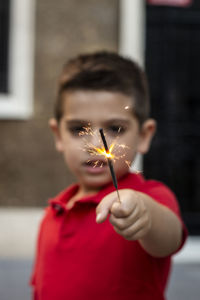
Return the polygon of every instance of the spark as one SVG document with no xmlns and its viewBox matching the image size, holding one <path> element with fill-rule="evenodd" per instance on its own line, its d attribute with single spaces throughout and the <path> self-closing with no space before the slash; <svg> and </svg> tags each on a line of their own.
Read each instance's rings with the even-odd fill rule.
<svg viewBox="0 0 200 300">
<path fill-rule="evenodd" d="M 89 150 L 87 151 L 92 155 L 99 155 L 99 154 L 106 157 L 107 158 L 116 159 L 116 156 L 112 153 L 113 147 L 114 149 L 114 144 L 111 145 L 108 152 L 104 149 L 106 148 L 100 148 L 96 147 L 92 144 L 88 143 Z"/>
<path fill-rule="evenodd" d="M 131 162 L 127 160 L 125 160 L 125 162 L 130 169 L 131 166 Z"/>
<path fill-rule="evenodd" d="M 125 159 L 126 155 L 125 151 L 130 148 L 126 145 L 117 143 L 118 137 L 118 135 L 114 140 L 109 147 L 107 145 L 107 151 L 105 145 L 103 146 L 105 147 L 97 147 L 88 141 L 88 137 L 90 136 L 94 137 L 98 139 L 99 137 L 99 131 L 98 133 L 96 129 L 95 132 L 91 127 L 90 123 L 88 123 L 88 126 L 84 126 L 82 131 L 79 132 L 79 136 L 83 137 L 84 143 L 84 148 L 82 148 L 82 150 L 88 153 L 92 156 L 102 156 L 106 158 L 108 162 L 109 165 L 112 160 L 114 163 L 118 160 L 122 159 L 129 169 L 131 166 L 131 161 L 129 161 Z M 92 161 L 93 163 L 93 168 L 97 167 L 101 168 L 105 165 L 101 161 L 97 159 L 96 161 Z M 119 194 L 117 186 L 117 181 L 113 182 L 117 192 L 119 201 L 120 201 Z M 111 174 L 114 178 L 115 174 L 113 176 L 114 168 Z M 134 170 L 137 174 L 142 172 Z M 90 158 L 87 162 L 87 164 L 91 162 Z M 120 133 L 121 129 L 122 128 L 119 128 L 118 133 Z M 99 143 L 102 143 L 101 139 L 99 139 Z M 129 108 L 128 106 L 127 109 Z"/>
<path fill-rule="evenodd" d="M 104 144 L 105 150 L 106 152 L 109 156 L 107 156 L 108 166 L 109 164 L 110 171 L 112 178 L 113 184 L 116 189 L 119 202 L 121 202 L 120 199 L 118 188 L 118 184 L 115 172 L 113 166 L 112 160 L 110 156 L 109 150 L 105 137 L 104 133 L 102 128 L 100 129 L 99 130 L 102 140 L 103 144 Z"/>
<path fill-rule="evenodd" d="M 103 147 L 97 147 L 91 143 L 89 142 L 87 137 L 90 136 L 94 137 L 98 139 L 99 137 L 99 143 L 103 142 L 100 140 L 99 135 L 99 131 L 95 130 L 92 129 L 90 124 L 87 125 L 89 126 L 84 126 L 82 131 L 79 132 L 79 136 L 83 137 L 84 141 L 84 147 L 82 150 L 89 153 L 92 156 L 99 156 L 99 155 L 104 157 L 107 159 L 112 159 L 114 163 L 118 160 L 122 159 L 126 156 L 124 152 L 127 148 L 128 150 L 130 148 L 124 144 L 118 144 L 117 141 L 118 137 L 115 138 L 110 145 L 107 150 Z M 98 159 L 97 161 L 93 163 L 93 167 L 103 167 L 103 164 L 99 165 L 100 161 Z M 119 128 L 118 133 L 120 132 L 121 128 Z M 126 161 L 124 162 L 128 165 Z M 91 160 L 87 161 L 90 162 L 90 161 Z"/>
<path fill-rule="evenodd" d="M 88 126 L 83 127 L 83 130 L 79 132 L 79 136 L 83 137 L 84 143 L 84 148 L 81 148 L 81 150 L 86 152 L 90 154 L 90 155 L 94 157 L 99 155 L 106 158 L 106 159 L 111 158 L 114 163 L 118 160 L 122 160 L 128 167 L 129 168 L 131 168 L 131 161 L 126 160 L 125 157 L 126 157 L 125 150 L 130 148 L 126 145 L 117 143 L 117 141 L 118 137 L 117 136 L 108 148 L 107 152 L 103 146 L 99 148 L 94 145 L 93 144 L 88 142 L 88 136 L 90 136 L 98 138 L 100 133 L 95 130 L 95 131 L 92 129 L 90 124 L 88 124 Z M 101 168 L 105 165 L 101 161 L 97 159 L 96 161 L 93 161 L 93 168 L 97 167 Z M 135 169 L 134 167 L 134 171 L 137 175 L 137 173 L 143 173 L 140 171 Z M 87 163 L 90 163 L 91 161 L 92 160 L 88 159 Z M 99 139 L 99 143 L 102 143 L 101 139 Z M 119 128 L 118 133 L 120 132 L 121 128 Z"/>
</svg>

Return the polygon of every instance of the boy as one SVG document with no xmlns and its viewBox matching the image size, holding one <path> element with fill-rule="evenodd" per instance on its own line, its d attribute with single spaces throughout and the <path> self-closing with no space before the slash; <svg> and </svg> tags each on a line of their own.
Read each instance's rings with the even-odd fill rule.
<svg viewBox="0 0 200 300">
<path fill-rule="evenodd" d="M 125 161 L 134 161 L 136 153 L 147 153 L 156 127 L 155 121 L 149 118 L 149 105 L 147 84 L 145 74 L 135 63 L 114 53 L 99 52 L 92 54 L 80 56 L 71 60 L 65 65 L 59 81 L 57 101 L 55 107 L 55 118 L 51 119 L 49 123 L 55 137 L 56 149 L 63 154 L 65 162 L 78 180 L 78 184 L 71 186 L 52 199 L 41 224 L 35 265 L 32 281 L 34 288 L 34 299 L 41 300 L 86 300 L 127 300 L 131 299 L 142 300 L 164 300 L 164 293 L 170 268 L 170 256 L 182 247 L 187 233 L 181 219 L 177 202 L 172 192 L 161 183 L 151 180 L 145 180 L 141 174 L 129 174 L 129 168 Z M 120 201 L 114 188 L 106 157 L 94 150 L 103 148 L 102 142 L 98 133 L 99 128 L 103 128 L 109 146 L 115 141 L 124 149 L 122 158 L 118 158 L 118 150 L 114 146 L 112 154 L 117 158 L 114 162 L 114 168 L 118 181 Z"/>
</svg>

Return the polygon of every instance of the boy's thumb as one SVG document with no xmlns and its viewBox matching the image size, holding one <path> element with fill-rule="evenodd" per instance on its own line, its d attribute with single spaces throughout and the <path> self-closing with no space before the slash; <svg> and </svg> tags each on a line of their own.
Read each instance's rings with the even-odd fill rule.
<svg viewBox="0 0 200 300">
<path fill-rule="evenodd" d="M 117 193 L 115 192 L 113 192 L 104 197 L 98 205 L 96 209 L 96 221 L 97 223 L 101 223 L 105 221 L 107 218 L 107 217 L 110 212 L 112 206 L 114 202 L 118 200 Z"/>
</svg>

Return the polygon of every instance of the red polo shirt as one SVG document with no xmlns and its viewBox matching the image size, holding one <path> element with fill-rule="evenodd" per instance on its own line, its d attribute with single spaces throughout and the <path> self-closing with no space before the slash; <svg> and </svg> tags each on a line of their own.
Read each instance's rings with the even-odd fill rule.
<svg viewBox="0 0 200 300">
<path fill-rule="evenodd" d="M 72 209 L 68 210 L 65 203 L 77 192 L 78 185 L 73 185 L 61 193 L 54 199 L 50 201 L 50 205 L 47 209 L 40 228 L 35 266 L 31 282 L 34 289 L 34 300 L 134 300 L 160 300 L 164 299 L 164 293 L 170 268 L 170 257 L 162 258 L 155 258 L 148 254 L 140 245 L 137 241 L 128 241 L 116 233 L 108 220 L 101 224 L 95 223 L 95 209 L 97 205 L 105 195 L 115 190 L 111 182 L 96 195 L 84 198 L 77 201 Z M 161 183 L 151 180 L 147 181 L 140 175 L 132 174 L 128 174 L 119 180 L 119 189 L 128 188 L 140 191 L 149 195 L 157 201 L 168 207 L 180 218 L 178 205 L 174 195 L 168 188 Z M 187 232 L 183 224 L 183 245 Z"/>
</svg>

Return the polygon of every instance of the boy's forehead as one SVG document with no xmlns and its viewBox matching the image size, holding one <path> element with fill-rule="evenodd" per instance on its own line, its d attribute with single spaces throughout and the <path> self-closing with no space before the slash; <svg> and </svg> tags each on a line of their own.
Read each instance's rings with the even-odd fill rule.
<svg viewBox="0 0 200 300">
<path fill-rule="evenodd" d="M 98 114 L 103 113 L 116 114 L 125 114 L 133 112 L 133 99 L 130 97 L 118 92 L 102 91 L 74 91 L 72 92 L 68 92 L 63 95 L 63 109 L 64 114 L 69 114 L 73 113 L 83 115 L 81 114 L 87 113 L 92 111 L 98 113 Z"/>
</svg>

